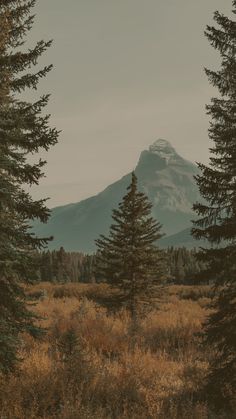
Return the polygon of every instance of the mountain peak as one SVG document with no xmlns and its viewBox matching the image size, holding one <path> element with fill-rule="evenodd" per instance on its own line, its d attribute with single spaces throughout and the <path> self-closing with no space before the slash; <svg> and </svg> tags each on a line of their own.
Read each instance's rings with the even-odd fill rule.
<svg viewBox="0 0 236 419">
<path fill-rule="evenodd" d="M 154 141 L 154 143 L 150 145 L 149 150 L 149 152 L 158 156 L 159 157 L 168 164 L 170 159 L 171 161 L 172 159 L 177 157 L 177 154 L 174 148 L 168 141 L 161 138 L 157 139 L 159 140 Z"/>
<path fill-rule="evenodd" d="M 198 188 L 193 176 L 198 173 L 198 167 L 184 159 L 179 155 L 168 141 L 159 139 L 141 153 L 139 161 L 135 169 L 139 182 L 140 191 L 145 193 L 153 205 L 152 214 L 163 226 L 163 231 L 168 235 L 172 235 L 190 226 L 193 216 L 192 203 L 200 200 Z M 95 251 L 94 240 L 101 234 L 107 234 L 111 220 L 112 209 L 116 208 L 121 201 L 130 182 L 130 173 L 121 179 L 109 186 L 103 191 L 95 196 L 74 204 L 52 210 L 52 216 L 47 224 L 35 224 L 34 231 L 40 236 L 45 237 L 54 236 L 54 240 L 50 244 L 50 248 L 58 248 L 62 245 L 71 251 L 80 249 L 85 252 Z"/>
<path fill-rule="evenodd" d="M 168 162 L 172 157 L 176 156 L 176 152 L 172 145 L 167 140 L 163 139 L 157 139 L 149 148 L 149 152 L 150 152 L 159 156 Z"/>
<path fill-rule="evenodd" d="M 154 144 L 151 144 L 149 148 L 151 149 L 154 148 L 160 148 L 164 147 L 173 148 L 169 141 L 168 141 L 164 139 L 160 138 L 156 140 L 152 143 Z"/>
</svg>

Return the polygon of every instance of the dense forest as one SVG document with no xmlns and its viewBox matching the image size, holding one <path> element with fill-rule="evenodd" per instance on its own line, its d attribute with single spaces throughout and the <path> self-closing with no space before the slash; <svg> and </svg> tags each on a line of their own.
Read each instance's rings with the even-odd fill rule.
<svg viewBox="0 0 236 419">
<path fill-rule="evenodd" d="M 66 252 L 62 246 L 59 250 L 49 251 L 45 251 L 37 254 L 36 258 L 38 267 L 36 271 L 36 276 L 39 281 L 47 281 L 56 283 L 79 282 L 85 283 L 100 282 L 96 275 L 96 254 L 91 255 L 87 255 L 80 252 Z M 194 284 L 207 283 L 210 281 L 200 275 L 204 268 L 205 264 L 197 259 L 197 249 L 189 250 L 183 247 L 184 248 L 176 248 L 172 247 L 165 250 L 168 269 L 168 282 L 176 284 Z"/>
</svg>

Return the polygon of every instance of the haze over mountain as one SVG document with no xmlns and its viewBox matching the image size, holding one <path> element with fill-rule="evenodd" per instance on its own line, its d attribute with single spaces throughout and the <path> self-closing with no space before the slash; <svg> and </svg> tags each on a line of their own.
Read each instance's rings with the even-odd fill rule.
<svg viewBox="0 0 236 419">
<path fill-rule="evenodd" d="M 192 209 L 193 202 L 199 199 L 199 192 L 193 176 L 199 172 L 197 166 L 181 157 L 167 140 L 159 139 L 152 144 L 149 149 L 142 152 L 135 170 L 139 184 L 139 189 L 148 196 L 153 205 L 153 215 L 163 226 L 163 231 L 167 236 L 175 234 L 189 227 L 194 216 Z M 116 207 L 124 195 L 131 179 L 131 172 L 116 182 L 110 185 L 100 193 L 83 201 L 59 207 L 53 209 L 49 222 L 43 225 L 35 222 L 34 229 L 39 236 L 54 236 L 54 240 L 50 243 L 49 248 L 57 248 L 62 246 L 69 251 L 78 251 L 91 252 L 95 250 L 94 240 L 101 234 L 107 234 L 111 221 L 112 209 Z M 164 244 L 166 239 L 162 239 Z"/>
</svg>

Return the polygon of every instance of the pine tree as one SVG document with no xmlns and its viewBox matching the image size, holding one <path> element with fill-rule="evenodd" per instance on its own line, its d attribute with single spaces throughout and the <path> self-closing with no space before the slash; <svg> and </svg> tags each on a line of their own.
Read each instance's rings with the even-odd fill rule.
<svg viewBox="0 0 236 419">
<path fill-rule="evenodd" d="M 66 362 L 71 361 L 73 362 L 74 357 L 79 355 L 80 353 L 80 344 L 79 339 L 73 327 L 70 327 L 70 328 L 60 335 L 60 337 L 57 341 L 57 347 L 63 361 Z"/>
<path fill-rule="evenodd" d="M 47 281 L 51 282 L 53 277 L 52 268 L 52 256 L 50 251 L 48 250 L 49 251 L 43 252 L 40 255 L 40 280 L 43 281 Z"/>
<path fill-rule="evenodd" d="M 137 176 L 132 172 L 132 180 L 122 201 L 119 205 L 118 209 L 114 209 L 112 217 L 114 221 L 110 228 L 110 233 L 108 237 L 101 235 L 96 242 L 98 247 L 97 262 L 97 274 L 108 282 L 120 291 L 121 304 L 124 304 L 130 310 L 132 318 L 136 318 L 138 305 L 147 303 L 149 304 L 154 300 L 160 296 L 160 286 L 163 282 L 166 273 L 164 253 L 156 246 L 156 242 L 161 236 L 160 231 L 161 227 L 159 223 L 154 220 L 151 215 L 151 210 L 152 206 L 145 195 L 137 190 Z"/>
<path fill-rule="evenodd" d="M 206 70 L 210 83 L 219 89 L 219 98 L 213 98 L 207 110 L 212 119 L 209 131 L 210 138 L 213 142 L 213 146 L 210 150 L 211 154 L 209 167 L 199 163 L 201 174 L 197 176 L 197 180 L 201 194 L 204 199 L 204 204 L 197 203 L 194 207 L 199 217 L 192 232 L 196 238 L 205 239 L 209 242 L 210 246 L 201 250 L 200 255 L 201 260 L 207 263 L 209 277 L 214 278 L 216 283 L 216 298 L 214 314 L 210 316 L 206 330 L 207 342 L 211 345 L 213 357 L 210 366 L 210 373 L 207 388 L 208 394 L 218 406 L 224 406 L 224 409 L 231 407 L 235 414 L 236 408 L 236 22 L 216 11 L 214 18 L 217 26 L 208 26 L 205 33 L 212 46 L 221 53 L 221 67 L 219 71 Z M 233 1 L 233 13 L 236 14 L 236 1 Z"/>
<path fill-rule="evenodd" d="M 32 8 L 35 4 L 35 0 L 0 0 L 0 145 L 0 371 L 7 372 L 13 369 L 17 359 L 17 350 L 21 333 L 26 331 L 36 335 L 40 331 L 34 325 L 34 316 L 28 307 L 25 294 L 21 282 L 29 280 L 34 269 L 34 253 L 47 243 L 47 239 L 34 236 L 29 227 L 31 220 L 36 218 L 44 222 L 48 219 L 49 213 L 44 200 L 34 201 L 29 193 L 25 189 L 25 185 L 37 184 L 43 175 L 42 171 L 45 161 L 40 160 L 36 163 L 30 163 L 28 156 L 43 149 L 47 150 L 57 142 L 58 132 L 48 126 L 49 116 L 42 115 L 42 110 L 47 104 L 49 96 L 43 96 L 34 103 L 22 100 L 22 94 L 27 89 L 36 89 L 38 83 L 50 70 L 52 66 L 47 66 L 41 70 L 32 72 L 31 68 L 36 65 L 41 55 L 52 43 L 40 41 L 31 49 L 24 48 L 25 38 L 33 23 Z"/>
</svg>

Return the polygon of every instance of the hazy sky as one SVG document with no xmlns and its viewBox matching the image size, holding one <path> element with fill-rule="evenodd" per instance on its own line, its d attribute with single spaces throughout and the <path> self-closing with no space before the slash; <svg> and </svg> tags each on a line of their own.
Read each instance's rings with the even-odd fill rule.
<svg viewBox="0 0 236 419">
<path fill-rule="evenodd" d="M 219 56 L 209 44 L 203 33 L 206 25 L 212 23 L 213 12 L 217 9 L 230 15 L 232 0 L 66 0 L 39 0 L 36 9 L 36 23 L 30 35 L 31 40 L 54 38 L 53 47 L 46 53 L 41 63 L 54 63 L 54 69 L 47 79 L 41 82 L 39 92 L 52 93 L 49 110 L 52 115 L 52 124 L 62 131 L 59 142 L 47 155 L 48 164 L 45 178 L 34 194 L 35 197 L 51 196 L 49 206 L 79 201 L 96 193 L 134 168 L 142 150 L 146 148 L 157 138 L 164 138 L 170 141 L 180 154 L 189 160 L 207 162 L 209 145 L 207 132 L 208 126 L 208 118 L 205 114 L 205 104 L 215 92 L 209 85 L 203 70 L 204 66 L 218 69 Z"/>
</svg>

